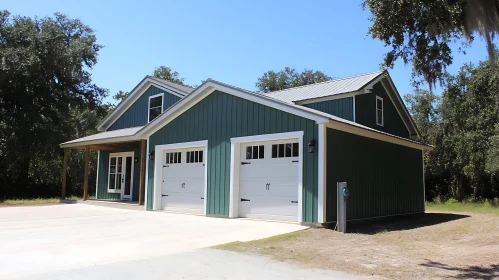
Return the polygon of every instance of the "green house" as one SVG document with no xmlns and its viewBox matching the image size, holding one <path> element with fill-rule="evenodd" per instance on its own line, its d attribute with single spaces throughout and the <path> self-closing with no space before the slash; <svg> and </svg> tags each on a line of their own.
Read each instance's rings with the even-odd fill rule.
<svg viewBox="0 0 499 280">
<path fill-rule="evenodd" d="M 98 150 L 97 200 L 133 201 L 150 210 L 233 218 L 240 217 L 305 223 L 326 224 L 336 221 L 337 182 L 346 182 L 350 191 L 347 206 L 347 220 L 353 220 L 424 212 L 424 186 L 423 151 L 433 148 L 418 141 L 418 131 L 387 71 L 371 73 L 264 94 L 256 93 L 209 79 L 197 88 L 192 88 L 149 76 L 145 77 L 131 92 L 97 127 L 100 133 L 60 144 L 66 153 L 69 149 Z M 85 194 L 89 194 L 87 181 Z"/>
</svg>

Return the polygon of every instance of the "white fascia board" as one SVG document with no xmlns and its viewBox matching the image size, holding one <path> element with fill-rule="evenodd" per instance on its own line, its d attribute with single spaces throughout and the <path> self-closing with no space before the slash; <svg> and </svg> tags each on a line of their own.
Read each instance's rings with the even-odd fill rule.
<svg viewBox="0 0 499 280">
<path fill-rule="evenodd" d="M 101 139 L 91 140 L 89 141 L 75 142 L 64 144 L 66 143 L 60 144 L 61 149 L 62 148 L 68 148 L 72 147 L 83 146 L 99 144 L 113 143 L 120 142 L 125 142 L 136 141 L 141 140 L 141 139 L 134 136 L 128 136 L 124 137 L 116 137 Z"/>
<path fill-rule="evenodd" d="M 339 122 L 335 121 L 330 121 L 326 126 L 330 128 L 361 136 L 382 141 L 391 143 L 412 148 L 422 150 L 433 150 L 433 147 L 417 143 L 394 136 L 384 134 L 376 131 L 358 127 L 344 123 Z"/>
<path fill-rule="evenodd" d="M 327 101 L 340 99 L 352 97 L 359 95 L 365 94 L 365 92 L 363 91 L 353 91 L 355 92 L 344 93 L 321 97 L 296 101 L 294 103 L 298 105 L 303 105 Z"/>
<path fill-rule="evenodd" d="M 382 72 L 378 77 L 373 80 L 363 88 L 364 93 L 371 93 L 373 89 L 374 85 L 381 81 L 385 76 L 385 73 L 387 72 Z"/>
<path fill-rule="evenodd" d="M 304 107 L 303 109 L 291 104 L 286 103 L 266 97 L 236 89 L 211 81 L 207 81 L 190 94 L 168 109 L 151 123 L 140 130 L 136 135 L 139 137 L 143 135 L 149 136 L 167 124 L 181 114 L 186 111 L 211 93 L 217 90 L 229 94 L 257 103 L 309 119 L 316 121 L 318 123 L 324 123 L 328 122 L 329 118 L 319 113 L 310 112 L 310 109 Z"/>
<path fill-rule="evenodd" d="M 266 134 L 258 135 L 239 137 L 235 137 L 230 139 L 231 143 L 240 143 L 253 142 L 268 141 L 286 139 L 291 139 L 303 137 L 304 133 L 303 131 L 295 131 L 293 132 Z"/>
<path fill-rule="evenodd" d="M 181 93 L 180 90 L 174 88 L 168 85 L 159 83 L 159 82 L 150 78 L 145 78 L 128 96 L 123 102 L 118 105 L 119 107 L 115 109 L 112 113 L 107 116 L 98 124 L 97 129 L 99 131 L 104 131 L 116 121 L 133 103 L 152 85 L 164 91 L 181 98 L 185 97 L 186 93 Z"/>
</svg>

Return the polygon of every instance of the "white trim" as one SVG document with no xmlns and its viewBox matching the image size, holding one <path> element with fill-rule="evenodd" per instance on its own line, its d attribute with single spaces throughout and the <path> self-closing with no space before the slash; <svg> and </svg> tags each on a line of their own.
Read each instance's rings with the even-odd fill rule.
<svg viewBox="0 0 499 280">
<path fill-rule="evenodd" d="M 302 213 L 303 187 L 303 139 L 304 131 L 296 131 L 294 132 L 280 133 L 259 135 L 231 138 L 231 164 L 230 166 L 231 170 L 230 174 L 229 217 L 234 218 L 238 217 L 239 211 L 238 212 L 239 198 L 239 182 L 240 164 L 238 164 L 240 155 L 240 146 L 242 143 L 288 139 L 298 139 L 299 143 L 299 147 L 298 188 L 298 223 L 303 221 Z"/>
<path fill-rule="evenodd" d="M 154 153 L 155 153 L 154 178 L 154 184 L 153 189 L 154 193 L 153 202 L 153 210 L 161 210 L 162 206 L 161 203 L 162 193 L 161 195 L 162 187 L 162 173 L 157 167 L 162 167 L 163 151 L 168 150 L 188 148 L 195 147 L 204 147 L 204 168 L 205 172 L 204 189 L 204 216 L 207 212 L 207 199 L 208 201 L 207 192 L 207 169 L 209 160 L 208 145 L 208 140 L 203 140 L 201 141 L 187 142 L 171 144 L 160 145 L 156 145 Z"/>
<path fill-rule="evenodd" d="M 139 137 L 143 135 L 150 135 L 152 134 L 203 99 L 205 97 L 217 90 L 257 103 L 267 106 L 315 121 L 319 123 L 326 123 L 329 119 L 328 114 L 320 112 L 317 113 L 313 110 L 287 103 L 267 97 L 263 95 L 249 92 L 224 85 L 211 81 L 207 81 L 187 96 L 168 109 L 161 115 L 148 125 L 137 132 L 136 136 Z"/>
<path fill-rule="evenodd" d="M 98 199 L 97 195 L 98 195 L 99 178 L 99 173 L 100 169 L 99 171 L 100 159 L 100 150 L 96 151 L 98 152 L 97 167 L 96 182 L 96 199 Z"/>
<path fill-rule="evenodd" d="M 110 180 L 110 173 L 111 157 L 126 157 L 132 157 L 131 175 L 130 182 L 130 195 L 129 199 L 132 200 L 133 196 L 133 184 L 134 166 L 134 162 L 135 152 L 134 151 L 131 151 L 127 152 L 109 153 L 108 168 L 108 177 L 107 192 L 110 193 L 120 193 L 120 199 L 123 200 L 124 192 L 124 187 L 123 183 L 119 191 L 115 189 L 113 190 L 109 188 Z M 124 171 L 126 174 L 126 162 L 122 160 L 122 170 L 121 174 L 123 177 Z"/>
<path fill-rule="evenodd" d="M 326 101 L 335 100 L 352 97 L 359 95 L 365 94 L 365 92 L 363 91 L 353 91 L 355 92 L 341 93 L 333 95 L 320 97 L 295 101 L 293 102 L 298 105 L 303 105 Z"/>
<path fill-rule="evenodd" d="M 327 135 L 326 126 L 323 124 L 318 124 L 318 178 L 318 223 L 322 223 L 326 222 L 326 203 L 327 195 L 326 197 L 327 187 L 327 182 L 326 177 L 327 171 L 326 167 L 327 159 L 327 142 Z"/>
<path fill-rule="evenodd" d="M 356 96 L 351 97 L 353 98 L 353 122 L 356 122 Z"/>
<path fill-rule="evenodd" d="M 62 148 L 68 148 L 72 147 L 85 146 L 97 144 L 113 143 L 120 142 L 129 142 L 141 140 L 141 139 L 136 137 L 135 135 L 130 135 L 132 136 L 120 136 L 108 138 L 92 140 L 88 141 L 76 142 L 65 144 L 60 144 L 61 149 Z"/>
<path fill-rule="evenodd" d="M 425 170 L 424 155 L 424 151 L 422 150 L 422 167 L 423 185 L 423 210 L 425 213 L 426 209 L 426 202 L 425 204 L 426 198 L 426 194 L 425 177 Z"/>
<path fill-rule="evenodd" d="M 376 125 L 383 127 L 384 127 L 384 103 L 383 98 L 377 95 L 376 96 L 376 101 L 375 105 L 376 113 L 375 117 L 376 119 Z M 378 100 L 381 100 L 381 123 L 378 122 L 378 109 L 379 111 L 378 104 Z"/>
<path fill-rule="evenodd" d="M 146 156 L 145 154 L 146 160 L 145 177 L 145 181 L 144 200 L 144 209 L 147 210 L 147 205 L 148 199 L 147 201 L 148 194 L 149 172 L 149 160 L 150 162 L 149 155 L 149 137 L 147 138 L 146 147 Z"/>
<path fill-rule="evenodd" d="M 161 110 L 160 115 L 163 112 L 164 108 L 164 93 L 158 93 L 160 94 L 153 95 L 149 97 L 148 102 L 148 112 L 147 119 L 146 123 L 147 123 L 151 122 L 150 118 L 150 114 L 151 106 L 150 108 L 151 99 L 161 96 Z M 154 108 L 156 108 L 155 106 Z"/>
<path fill-rule="evenodd" d="M 410 141 L 401 137 L 394 136 L 381 133 L 377 130 L 361 129 L 355 126 L 344 123 L 332 121 L 328 123 L 327 122 L 326 126 L 333 129 L 361 136 L 386 142 L 408 147 L 417 149 L 422 150 L 433 150 L 433 147 Z"/>
<path fill-rule="evenodd" d="M 148 77 L 146 77 L 136 86 L 124 101 L 119 104 L 117 108 L 104 118 L 97 126 L 97 131 L 102 131 L 106 130 L 110 126 L 143 94 L 152 85 L 158 88 L 178 97 L 183 98 L 187 93 L 183 95 L 179 92 L 183 92 L 183 91 L 172 87 L 166 84 L 161 84 L 157 81 Z M 109 122 L 106 126 L 105 124 Z"/>
<path fill-rule="evenodd" d="M 371 93 L 373 89 L 374 85 L 381 81 L 384 77 L 384 72 L 383 72 L 373 80 L 366 86 L 364 88 L 364 93 Z"/>
<path fill-rule="evenodd" d="M 412 125 L 418 137 L 420 137 L 420 134 L 415 124 L 402 99 L 389 74 L 386 75 L 386 76 L 389 83 L 391 87 L 395 93 L 396 97 L 399 101 L 403 108 L 404 112 L 408 117 L 408 118 Z M 394 106 L 399 113 L 400 115 L 401 113 L 396 105 L 394 105 Z M 387 94 L 390 96 L 389 92 L 387 90 Z M 405 123 L 404 119 L 402 117 L 403 122 Z M 410 134 L 410 131 L 408 127 L 407 127 L 409 131 Z M 383 85 L 383 81 L 381 84 Z M 393 104 L 393 99 L 392 102 Z"/>
</svg>

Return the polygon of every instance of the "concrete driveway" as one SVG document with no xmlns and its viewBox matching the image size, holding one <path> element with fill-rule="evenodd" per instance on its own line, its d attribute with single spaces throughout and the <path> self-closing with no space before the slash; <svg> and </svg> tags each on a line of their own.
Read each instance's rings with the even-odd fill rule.
<svg viewBox="0 0 499 280">
<path fill-rule="evenodd" d="M 211 275 L 206 273 L 207 268 L 219 266 L 221 271 L 212 270 L 211 279 L 224 279 L 228 275 L 223 267 L 231 268 L 232 264 L 243 267 L 237 273 L 244 273 L 259 264 L 252 265 L 244 255 L 204 248 L 223 243 L 259 239 L 304 229 L 301 225 L 236 219 L 212 218 L 188 215 L 121 209 L 82 204 L 48 206 L 0 208 L 0 279 L 9 278 L 52 279 L 108 279 L 112 275 L 130 279 L 139 278 L 159 279 L 164 277 L 166 272 L 158 274 L 158 270 L 167 270 L 170 276 L 177 278 L 190 275 L 194 279 Z M 270 267 L 270 270 L 278 271 L 278 267 Z M 269 261 L 254 258 L 265 263 Z M 194 263 L 199 265 L 189 269 Z M 304 271 L 307 276 L 309 271 Z"/>
</svg>

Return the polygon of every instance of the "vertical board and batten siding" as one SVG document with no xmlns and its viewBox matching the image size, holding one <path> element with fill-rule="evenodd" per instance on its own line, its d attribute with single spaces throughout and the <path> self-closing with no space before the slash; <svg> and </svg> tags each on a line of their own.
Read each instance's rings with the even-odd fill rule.
<svg viewBox="0 0 499 280">
<path fill-rule="evenodd" d="M 179 143 L 204 140 L 208 140 L 208 168 L 207 215 L 224 216 L 229 216 L 230 176 L 230 163 L 231 147 L 230 138 L 255 135 L 300 131 L 304 131 L 303 168 L 303 222 L 317 222 L 318 163 L 316 154 L 307 153 L 307 143 L 313 139 L 317 140 L 318 130 L 317 125 L 314 121 L 218 91 L 215 91 L 149 137 L 149 151 L 153 151 L 156 145 Z M 147 208 L 152 210 L 154 175 L 154 166 L 153 161 L 149 161 L 147 195 Z"/>
<path fill-rule="evenodd" d="M 98 185 L 96 193 L 96 198 L 106 200 L 121 200 L 121 194 L 117 193 L 108 193 L 108 179 L 109 161 L 109 157 L 110 153 L 127 152 L 134 152 L 134 157 L 133 162 L 135 158 L 140 159 L 140 149 L 134 150 L 104 151 L 100 150 L 98 177 Z M 132 201 L 138 201 L 139 184 L 140 170 L 140 162 L 134 163 L 133 180 Z"/>
<path fill-rule="evenodd" d="M 347 202 L 347 219 L 352 220 L 403 214 L 424 212 L 424 191 L 422 154 L 421 150 L 416 149 L 368 138 L 328 128 L 327 133 L 327 222 L 336 221 L 337 199 L 336 192 L 337 182 L 347 182 L 350 192 Z"/>
<path fill-rule="evenodd" d="M 148 122 L 149 97 L 157 94 L 164 93 L 163 102 L 163 110 L 167 109 L 181 99 L 180 97 L 176 96 L 156 87 L 151 85 L 120 117 L 107 129 L 109 131 L 146 125 Z"/>
<path fill-rule="evenodd" d="M 319 102 L 307 104 L 304 104 L 303 106 L 320 111 L 342 118 L 350 121 L 354 121 L 353 102 L 353 97 L 344 98 Z"/>
<path fill-rule="evenodd" d="M 398 112 L 381 83 L 375 84 L 371 93 L 363 94 L 355 96 L 355 105 L 356 103 L 355 118 L 357 123 L 385 132 L 405 138 L 410 138 L 409 132 Z M 376 96 L 383 97 L 384 115 L 384 126 L 380 126 L 376 124 Z"/>
</svg>

